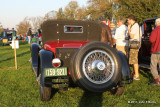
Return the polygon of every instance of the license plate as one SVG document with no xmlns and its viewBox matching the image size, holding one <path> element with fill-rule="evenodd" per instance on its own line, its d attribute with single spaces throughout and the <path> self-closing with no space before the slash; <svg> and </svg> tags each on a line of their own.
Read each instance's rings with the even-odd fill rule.
<svg viewBox="0 0 160 107">
<path fill-rule="evenodd" d="M 61 68 L 46 68 L 45 71 L 45 77 L 59 76 L 67 76 L 67 68 L 65 67 Z"/>
<path fill-rule="evenodd" d="M 4 43 L 8 43 L 8 39 L 3 39 L 2 42 Z"/>
</svg>

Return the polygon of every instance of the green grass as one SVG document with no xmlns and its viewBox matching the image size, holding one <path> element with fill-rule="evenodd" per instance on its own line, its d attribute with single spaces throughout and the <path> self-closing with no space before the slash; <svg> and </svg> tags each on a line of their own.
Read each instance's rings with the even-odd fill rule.
<svg viewBox="0 0 160 107">
<path fill-rule="evenodd" d="M 115 96 L 109 93 L 110 92 L 98 93 L 92 93 L 86 92 L 81 89 L 78 87 L 70 87 L 68 91 L 56 90 L 58 91 L 53 91 L 53 96 L 51 100 L 47 102 L 44 102 L 40 100 L 39 87 L 35 80 L 36 78 L 35 74 L 31 69 L 31 65 L 28 60 L 30 59 L 30 45 L 29 45 L 25 42 L 20 42 L 20 47 L 21 48 L 17 49 L 17 54 L 18 70 L 15 70 L 14 61 L 14 50 L 9 46 L 1 46 L 1 42 L 0 45 L 0 107 L 26 107 L 30 106 L 35 107 L 86 107 L 106 107 L 110 106 L 119 107 L 132 107 L 130 106 L 141 107 L 156 106 L 160 105 L 160 87 L 153 87 L 149 85 L 148 84 L 154 79 L 151 75 L 150 70 L 146 69 L 140 69 L 140 74 L 141 80 L 139 81 L 135 81 L 131 84 L 125 86 L 125 90 L 123 94 L 120 96 Z M 156 103 L 146 103 L 146 101 L 153 101 Z M 130 101 L 134 102 L 136 103 L 127 103 Z"/>
</svg>

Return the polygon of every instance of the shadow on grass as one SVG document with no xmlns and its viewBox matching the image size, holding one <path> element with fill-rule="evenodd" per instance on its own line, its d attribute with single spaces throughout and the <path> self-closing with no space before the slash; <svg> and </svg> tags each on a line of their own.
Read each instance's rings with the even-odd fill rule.
<svg viewBox="0 0 160 107">
<path fill-rule="evenodd" d="M 51 100 L 58 91 L 58 89 L 56 89 L 52 88 L 51 93 Z"/>
<path fill-rule="evenodd" d="M 13 47 L 9 47 L 1 46 L 0 47 L 2 47 L 0 50 L 0 51 L 7 50 L 11 49 Z M 3 47 L 4 47 L 4 48 L 3 49 Z"/>
<path fill-rule="evenodd" d="M 154 80 L 152 75 L 150 69 L 141 67 L 139 67 L 139 73 L 142 75 L 144 75 L 142 76 L 146 78 L 150 81 L 148 82 L 152 82 Z M 130 70 L 133 71 L 134 71 L 133 68 L 132 64 L 131 66 L 130 64 Z"/>
<path fill-rule="evenodd" d="M 24 45 L 28 44 L 28 41 L 24 41 L 20 40 L 19 43 L 20 45 Z"/>
<path fill-rule="evenodd" d="M 102 107 L 102 93 L 95 93 L 87 92 L 88 91 L 84 92 L 84 93 L 79 103 L 79 106 L 77 107 Z"/>
<path fill-rule="evenodd" d="M 140 68 L 140 72 L 138 72 L 142 75 L 144 76 L 142 77 L 148 78 L 151 83 L 153 80 L 154 80 L 152 75 L 150 69 L 144 68 Z"/>
<path fill-rule="evenodd" d="M 30 49 L 29 51 L 27 51 L 23 53 L 17 55 L 17 57 L 20 57 L 26 54 L 27 54 L 31 53 Z"/>
<path fill-rule="evenodd" d="M 28 44 L 28 41 L 25 41 L 19 40 L 19 45 L 24 45 Z M 2 45 L 2 41 L 0 41 L 0 47 L 5 47 L 3 46 Z M 8 42 L 7 44 L 4 45 L 6 46 L 10 46 Z"/>
<path fill-rule="evenodd" d="M 27 52 L 24 52 L 20 54 L 17 55 L 17 57 L 21 57 L 22 56 L 30 53 L 30 51 L 25 51 Z M 0 60 L 0 63 L 4 61 L 8 61 L 14 59 L 16 57 L 12 57 L 2 60 Z"/>
<path fill-rule="evenodd" d="M 0 43 L 0 47 L 11 46 L 10 45 L 9 43 L 4 44 L 4 46 L 2 46 L 2 43 Z"/>
</svg>

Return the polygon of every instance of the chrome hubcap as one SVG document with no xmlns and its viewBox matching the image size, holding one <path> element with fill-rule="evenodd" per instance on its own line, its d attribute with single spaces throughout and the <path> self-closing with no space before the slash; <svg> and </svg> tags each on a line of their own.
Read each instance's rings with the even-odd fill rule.
<svg viewBox="0 0 160 107">
<path fill-rule="evenodd" d="M 91 68 L 92 68 L 92 70 L 100 70 L 101 71 L 105 69 L 105 65 L 104 62 L 101 61 L 101 60 L 96 60 L 92 63 L 92 67 Z M 88 68 L 90 68 L 89 65 Z M 89 69 L 89 70 L 91 70 Z"/>
<path fill-rule="evenodd" d="M 101 71 L 103 71 L 105 69 L 105 65 L 104 62 L 99 62 L 97 65 L 97 69 Z"/>
</svg>

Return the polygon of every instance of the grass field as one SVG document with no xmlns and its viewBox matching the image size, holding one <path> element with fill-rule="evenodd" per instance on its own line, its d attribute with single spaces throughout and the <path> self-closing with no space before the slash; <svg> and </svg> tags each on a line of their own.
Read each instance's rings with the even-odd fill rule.
<svg viewBox="0 0 160 107">
<path fill-rule="evenodd" d="M 29 106 L 36 107 L 90 107 L 106 107 L 110 106 L 119 107 L 129 107 L 133 106 L 138 107 L 150 107 L 160 106 L 160 87 L 153 87 L 149 85 L 148 85 L 153 79 L 151 75 L 150 70 L 146 69 L 140 69 L 140 74 L 141 80 L 139 81 L 135 81 L 131 84 L 126 85 L 124 93 L 120 96 L 115 96 L 109 93 L 110 92 L 98 93 L 89 93 L 84 91 L 78 87 L 70 87 L 68 91 L 57 90 L 56 92 L 53 92 L 53 96 L 51 100 L 47 102 L 43 102 L 40 100 L 39 87 L 37 83 L 36 82 L 36 77 L 34 73 L 31 69 L 31 64 L 29 63 L 30 55 L 30 45 L 29 45 L 25 42 L 20 42 L 20 47 L 21 48 L 17 49 L 17 54 L 18 70 L 15 70 L 14 61 L 14 50 L 10 48 L 12 47 L 10 46 L 1 46 L 1 42 L 0 45 L 0 107 L 31 107 Z"/>
</svg>

